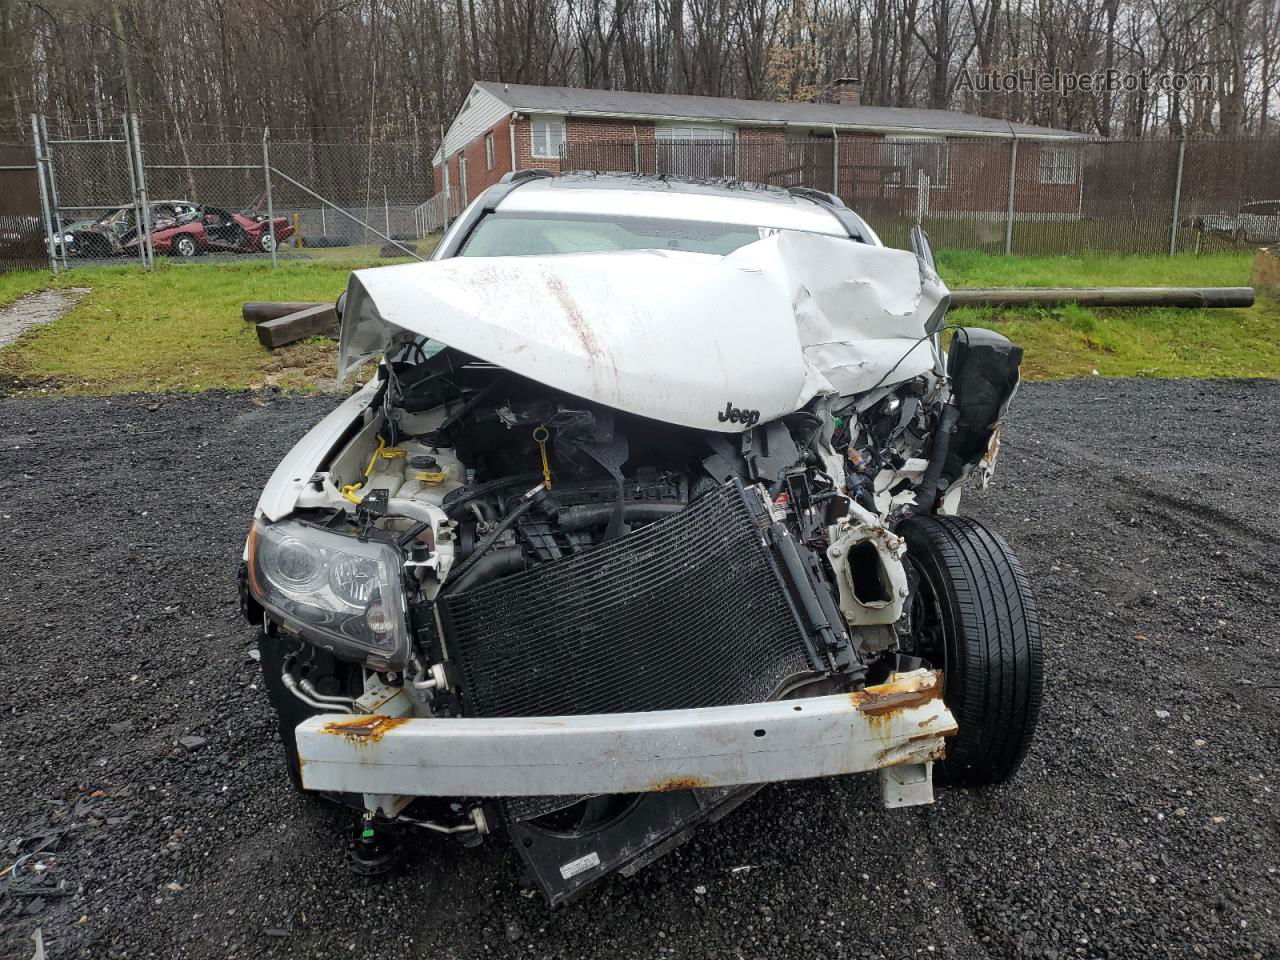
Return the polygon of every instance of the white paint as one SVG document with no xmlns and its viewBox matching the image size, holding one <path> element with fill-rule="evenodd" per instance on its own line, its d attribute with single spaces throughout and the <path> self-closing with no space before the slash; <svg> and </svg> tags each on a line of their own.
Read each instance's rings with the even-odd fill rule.
<svg viewBox="0 0 1280 960">
<path fill-rule="evenodd" d="M 656 790 L 740 785 L 841 775 L 901 764 L 923 763 L 941 756 L 957 723 L 940 696 L 868 716 L 847 693 L 801 699 L 694 709 L 552 717 L 482 718 L 410 718 L 387 724 L 376 738 L 342 734 L 341 724 L 371 725 L 370 719 L 343 713 L 306 718 L 295 730 L 305 789 L 415 796 L 533 796 L 648 792 Z M 934 690 L 942 681 L 940 673 L 922 671 L 901 676 L 895 683 L 902 692 Z"/>
<path fill-rule="evenodd" d="M 442 146 L 433 157 L 432 163 L 437 166 L 443 157 L 451 157 L 512 113 L 510 108 L 506 103 L 477 85 L 473 85 L 463 107 L 453 121 L 445 135 Z"/>
<path fill-rule="evenodd" d="M 796 411 L 818 394 L 853 395 L 882 381 L 902 382 L 933 369 L 935 357 L 925 329 L 948 293 L 934 273 L 908 252 L 797 232 L 779 232 L 723 256 L 666 251 L 640 251 L 519 257 L 461 258 L 356 271 L 349 282 L 340 349 L 342 375 L 401 340 L 427 337 L 566 393 L 664 422 L 731 434 L 750 427 L 729 411 L 753 411 L 762 423 Z"/>
</svg>

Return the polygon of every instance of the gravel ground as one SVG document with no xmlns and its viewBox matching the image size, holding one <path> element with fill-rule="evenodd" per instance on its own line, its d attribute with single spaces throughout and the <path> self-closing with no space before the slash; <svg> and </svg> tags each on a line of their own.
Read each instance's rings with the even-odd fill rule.
<svg viewBox="0 0 1280 960">
<path fill-rule="evenodd" d="M 1093 381 L 1026 385 L 1018 398 L 995 487 L 967 505 L 1012 541 L 1038 590 L 1047 644 L 1047 689 L 1039 736 L 1018 778 L 997 790 L 942 792 L 934 808 L 882 811 L 872 776 L 768 787 L 742 809 L 631 880 L 612 879 L 578 904 L 552 914 L 521 890 L 514 853 L 498 841 L 472 851 L 433 836 L 412 840 L 404 869 L 383 882 L 350 878 L 342 865 L 349 815 L 295 795 L 287 784 L 246 626 L 236 612 L 233 572 L 256 494 L 280 454 L 335 401 L 216 395 L 77 399 L 18 396 L 0 400 L 0 474 L 7 478 L 0 560 L 9 572 L 0 591 L 0 811 L 0 869 L 33 852 L 0 882 L 0 956 L 31 957 L 31 931 L 41 928 L 49 958 L 80 957 L 984 957 L 1280 957 L 1280 841 L 1275 790 L 1280 703 L 1276 486 L 1280 383 Z"/>
</svg>

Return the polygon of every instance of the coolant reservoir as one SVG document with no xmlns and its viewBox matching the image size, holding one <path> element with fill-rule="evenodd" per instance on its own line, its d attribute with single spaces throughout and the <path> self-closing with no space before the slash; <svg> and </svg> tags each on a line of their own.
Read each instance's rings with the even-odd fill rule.
<svg viewBox="0 0 1280 960">
<path fill-rule="evenodd" d="M 404 482 L 397 495 L 420 500 L 439 506 L 447 494 L 463 485 L 465 468 L 450 448 L 431 448 L 420 444 L 404 443 L 407 455 L 404 464 Z"/>
<path fill-rule="evenodd" d="M 380 453 L 375 460 L 373 470 L 361 488 L 361 492 L 379 489 L 386 489 L 389 497 L 403 496 L 402 490 L 406 477 L 406 464 L 407 458 L 399 449 L 390 451 L 393 456 L 386 456 Z"/>
</svg>

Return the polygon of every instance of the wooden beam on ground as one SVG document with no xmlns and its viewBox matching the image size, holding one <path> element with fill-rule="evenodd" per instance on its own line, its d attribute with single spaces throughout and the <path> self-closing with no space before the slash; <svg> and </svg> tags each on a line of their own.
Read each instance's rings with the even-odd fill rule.
<svg viewBox="0 0 1280 960">
<path fill-rule="evenodd" d="M 272 320 L 314 307 L 324 305 L 317 302 L 245 302 L 241 310 L 244 321 L 257 323 Z"/>
<path fill-rule="evenodd" d="M 259 341 L 263 346 L 272 349 L 313 336 L 337 336 L 339 327 L 334 305 L 317 304 L 284 316 L 258 323 L 256 328 Z"/>
<path fill-rule="evenodd" d="M 1250 287 L 1206 287 L 1184 288 L 1144 287 L 1115 287 L 1111 288 L 986 288 L 952 289 L 951 306 L 1052 306 L 1071 303 L 1084 307 L 1248 307 L 1254 304 L 1254 290 Z"/>
</svg>

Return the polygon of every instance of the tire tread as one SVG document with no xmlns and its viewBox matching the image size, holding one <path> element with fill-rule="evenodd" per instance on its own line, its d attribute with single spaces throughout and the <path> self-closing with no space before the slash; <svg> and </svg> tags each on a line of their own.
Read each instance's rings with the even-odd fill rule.
<svg viewBox="0 0 1280 960">
<path fill-rule="evenodd" d="M 1027 575 L 1005 541 L 973 518 L 957 516 L 929 516 L 909 519 L 898 531 L 908 540 L 908 548 L 931 581 L 943 610 L 944 628 L 948 634 L 947 701 L 957 720 L 959 731 L 949 742 L 947 758 L 937 768 L 940 781 L 966 785 L 979 785 L 1004 781 L 1018 769 L 1031 743 L 1043 698 L 1043 654 L 1038 614 Z"/>
</svg>

